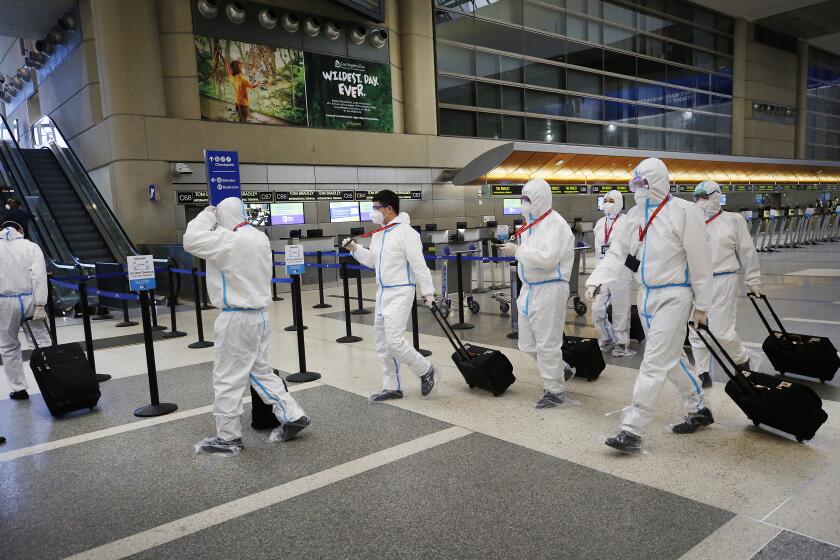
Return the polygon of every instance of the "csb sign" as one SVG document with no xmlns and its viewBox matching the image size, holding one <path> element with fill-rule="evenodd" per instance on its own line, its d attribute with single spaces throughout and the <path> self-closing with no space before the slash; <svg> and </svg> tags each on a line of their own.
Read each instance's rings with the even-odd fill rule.
<svg viewBox="0 0 840 560">
<path fill-rule="evenodd" d="M 210 204 L 216 206 L 224 199 L 230 197 L 241 198 L 241 189 L 238 156 L 237 151 L 224 151 L 204 150 Z"/>
</svg>

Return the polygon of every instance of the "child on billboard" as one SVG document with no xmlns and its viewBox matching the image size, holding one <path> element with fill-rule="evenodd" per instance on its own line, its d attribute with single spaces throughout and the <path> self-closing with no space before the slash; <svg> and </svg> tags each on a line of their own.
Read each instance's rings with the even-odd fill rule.
<svg viewBox="0 0 840 560">
<path fill-rule="evenodd" d="M 249 90 L 254 89 L 260 86 L 260 82 L 251 83 L 244 73 L 244 65 L 242 61 L 234 60 L 229 64 L 228 71 L 228 78 L 233 86 L 235 91 L 235 107 L 238 117 L 240 123 L 247 123 L 250 115 L 249 100 Z"/>
</svg>

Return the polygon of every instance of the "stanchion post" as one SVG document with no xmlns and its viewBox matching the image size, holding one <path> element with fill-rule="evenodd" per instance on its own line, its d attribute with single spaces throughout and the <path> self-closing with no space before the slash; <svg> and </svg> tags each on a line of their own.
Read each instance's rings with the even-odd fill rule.
<svg viewBox="0 0 840 560">
<path fill-rule="evenodd" d="M 458 296 L 458 323 L 452 325 L 451 329 L 460 330 L 465 330 L 474 328 L 474 325 L 465 322 L 464 311 L 463 273 L 462 258 L 462 253 L 456 253 L 456 269 Z"/>
<path fill-rule="evenodd" d="M 200 267 L 201 272 L 205 273 L 204 278 L 200 281 L 201 287 L 202 303 L 201 310 L 207 310 L 215 308 L 209 302 L 209 296 L 207 288 L 206 279 L 206 261 L 203 259 L 199 259 Z"/>
<path fill-rule="evenodd" d="M 160 403 L 156 373 L 156 369 L 151 324 L 150 313 L 148 308 L 149 302 L 149 293 L 144 290 L 139 292 L 141 315 L 143 326 L 144 341 L 147 365 L 151 404 L 138 408 L 134 411 L 134 415 L 140 417 L 151 417 L 164 415 L 173 412 L 177 409 L 177 405 L 170 403 Z"/>
<path fill-rule="evenodd" d="M 149 290 L 150 305 L 151 311 L 151 327 L 152 331 L 158 331 L 167 330 L 166 327 L 158 324 L 157 314 L 156 307 L 155 290 Z"/>
<path fill-rule="evenodd" d="M 86 353 L 89 364 L 96 377 L 98 383 L 111 379 L 110 375 L 96 373 L 93 343 L 92 338 L 90 314 L 87 290 L 87 273 L 79 267 L 81 279 L 79 286 L 79 295 L 82 314 Z"/>
<path fill-rule="evenodd" d="M 194 266 L 191 270 L 192 276 L 195 308 L 198 337 L 198 341 L 188 345 L 188 348 L 195 349 L 211 347 L 214 343 L 211 341 L 205 341 L 204 336 L 201 310 L 202 310 L 198 272 Z"/>
<path fill-rule="evenodd" d="M 122 300 L 121 304 L 123 317 L 123 321 L 120 322 L 114 325 L 116 327 L 126 327 L 135 326 L 139 324 L 139 323 L 135 321 L 131 321 L 129 315 L 128 303 L 126 300 Z"/>
<path fill-rule="evenodd" d="M 336 339 L 336 342 L 341 343 L 351 343 L 363 340 L 362 337 L 352 335 L 351 317 L 348 271 L 346 262 L 341 262 L 341 270 L 343 289 L 345 328 L 345 336 Z"/>
<path fill-rule="evenodd" d="M 424 357 L 432 355 L 431 351 L 425 349 L 421 349 L 419 345 L 419 330 L 417 305 L 416 294 L 412 304 L 411 316 L 412 328 L 413 348 Z"/>
<path fill-rule="evenodd" d="M 369 314 L 372 312 L 370 310 L 363 307 L 363 301 L 362 282 L 361 275 L 362 271 L 358 269 L 357 282 L 357 309 L 350 312 L 354 315 L 360 315 Z"/>
<path fill-rule="evenodd" d="M 299 364 L 299 371 L 286 377 L 286 380 L 290 382 L 307 382 L 316 380 L 321 378 L 321 374 L 307 370 L 305 352 L 305 344 L 303 330 L 302 297 L 301 290 L 301 276 L 296 274 L 292 276 L 292 305 L 296 315 L 295 322 L 297 329 L 297 340 Z"/>
<path fill-rule="evenodd" d="M 322 251 L 318 250 L 316 253 L 317 270 L 317 274 L 319 297 L 319 303 L 313 306 L 313 308 L 318 309 L 329 308 L 333 305 L 325 303 L 324 297 L 323 272 L 321 265 L 322 265 Z"/>
<path fill-rule="evenodd" d="M 518 307 L 517 300 L 521 286 L 518 280 L 517 266 L 516 261 L 511 261 L 509 268 L 510 280 L 511 306 L 511 323 L 512 331 L 505 336 L 509 339 L 518 339 Z"/>
<path fill-rule="evenodd" d="M 52 277 L 52 273 L 48 273 L 47 289 L 48 291 L 47 306 L 47 310 L 50 333 L 51 342 L 53 346 L 57 346 L 57 341 L 55 317 L 54 297 L 53 286 L 51 281 Z"/>
<path fill-rule="evenodd" d="M 169 263 L 168 274 L 169 284 L 170 288 L 168 300 L 170 309 L 171 329 L 170 331 L 162 335 L 163 338 L 174 338 L 186 336 L 187 332 L 179 331 L 177 329 L 176 317 L 177 297 L 177 292 L 175 286 L 175 274 L 172 269 L 176 263 L 172 258 Z"/>
<path fill-rule="evenodd" d="M 277 283 L 272 281 L 272 300 L 276 302 L 277 301 L 281 301 L 285 298 L 278 296 L 277 287 Z M 277 278 L 276 271 L 275 253 L 273 249 L 271 249 L 272 274 L 272 279 Z"/>
</svg>

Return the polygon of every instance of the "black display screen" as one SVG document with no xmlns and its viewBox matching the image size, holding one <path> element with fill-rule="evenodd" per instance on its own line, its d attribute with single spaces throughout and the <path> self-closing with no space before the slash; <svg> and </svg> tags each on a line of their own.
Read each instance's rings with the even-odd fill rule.
<svg viewBox="0 0 840 560">
<path fill-rule="evenodd" d="M 352 9 L 369 17 L 375 21 L 381 23 L 385 20 L 385 4 L 384 0 L 333 0 L 336 2 Z"/>
</svg>

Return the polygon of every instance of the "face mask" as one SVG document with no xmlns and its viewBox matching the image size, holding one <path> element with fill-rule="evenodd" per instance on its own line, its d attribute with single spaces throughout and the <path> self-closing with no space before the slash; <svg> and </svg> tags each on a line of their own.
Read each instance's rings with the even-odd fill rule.
<svg viewBox="0 0 840 560">
<path fill-rule="evenodd" d="M 379 211 L 375 210 L 371 212 L 371 221 L 376 225 L 382 225 L 384 222 L 384 218 L 383 214 Z"/>
<path fill-rule="evenodd" d="M 711 216 L 717 213 L 719 209 L 716 203 L 709 199 L 700 199 L 697 203 L 701 208 L 707 216 Z"/>
<path fill-rule="evenodd" d="M 618 213 L 618 205 L 614 202 L 605 202 L 603 205 L 603 209 L 604 213 L 608 216 L 613 217 Z"/>
<path fill-rule="evenodd" d="M 645 188 L 637 188 L 634 194 L 634 199 L 637 204 L 642 204 L 646 203 L 649 197 L 650 193 L 649 189 Z"/>
<path fill-rule="evenodd" d="M 520 212 L 522 216 L 527 218 L 529 215 L 531 211 L 531 203 L 529 202 L 522 202 L 520 208 Z"/>
</svg>

